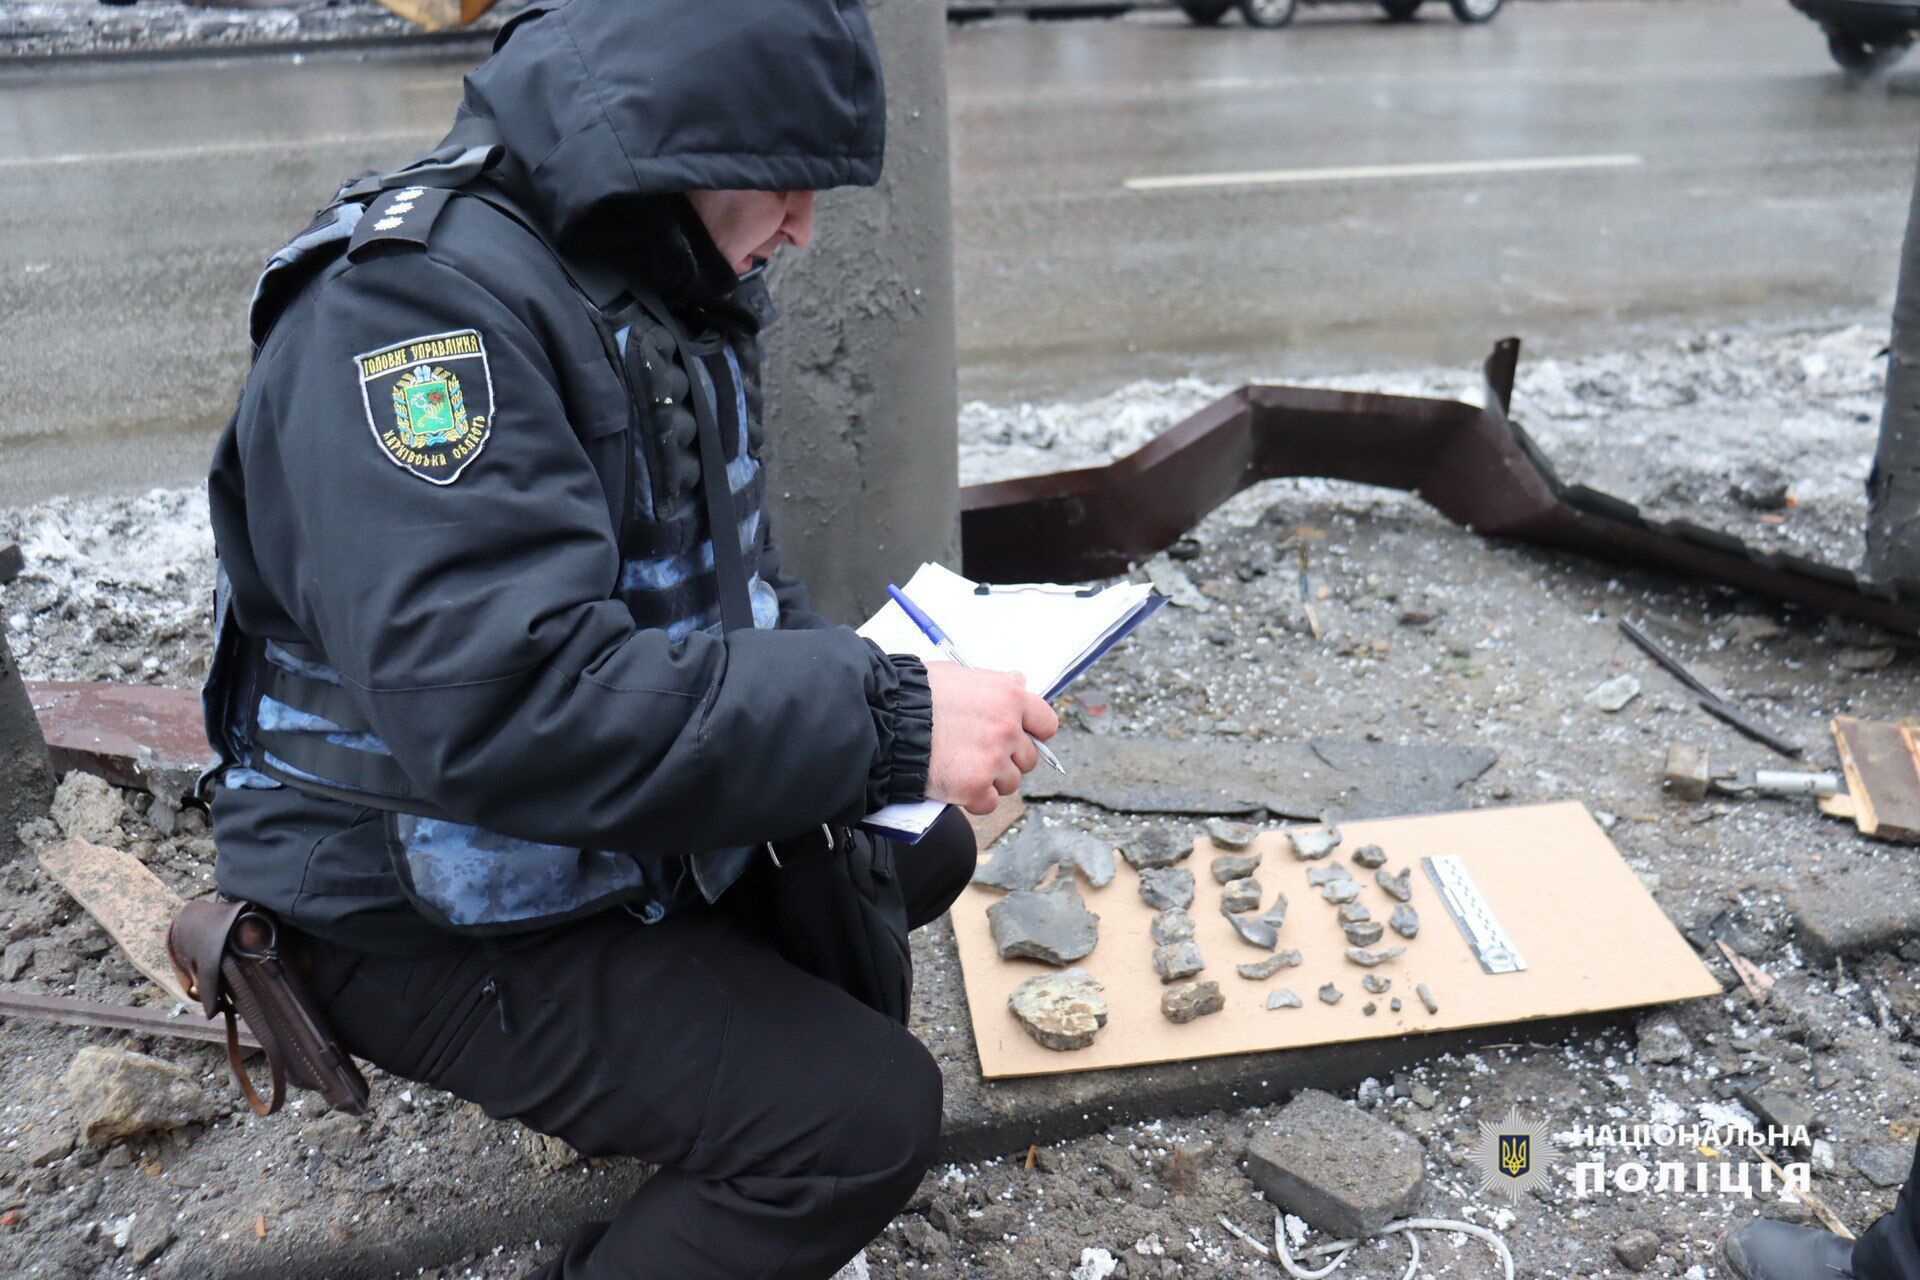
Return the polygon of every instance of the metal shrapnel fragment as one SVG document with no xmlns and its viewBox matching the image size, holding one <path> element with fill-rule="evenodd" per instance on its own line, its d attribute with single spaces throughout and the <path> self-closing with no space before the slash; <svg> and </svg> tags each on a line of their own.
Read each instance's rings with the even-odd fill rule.
<svg viewBox="0 0 1920 1280">
<path fill-rule="evenodd" d="M 1153 868 L 1141 871 L 1139 875 L 1139 893 L 1143 900 L 1157 911 L 1178 909 L 1183 910 L 1191 906 L 1194 897 L 1195 880 L 1192 872 L 1185 868 L 1174 867 L 1170 868 Z"/>
<path fill-rule="evenodd" d="M 1258 829 L 1250 824 L 1215 817 L 1208 820 L 1205 825 L 1207 835 L 1214 847 L 1233 852 L 1246 850 L 1257 837 Z"/>
<path fill-rule="evenodd" d="M 1154 951 L 1152 961 L 1155 969 L 1163 983 L 1176 982 L 1193 976 L 1205 968 L 1205 961 L 1196 944 L 1191 939 L 1159 946 Z"/>
<path fill-rule="evenodd" d="M 1266 1009 L 1273 1010 L 1288 1008 L 1303 1008 L 1303 1000 L 1289 988 L 1282 987 L 1270 993 L 1266 1002 Z"/>
<path fill-rule="evenodd" d="M 1175 1024 L 1184 1024 L 1200 1017 L 1215 1013 L 1224 1008 L 1225 1000 L 1217 982 L 1206 980 L 1185 982 L 1164 989 L 1161 1001 L 1162 1014 Z"/>
<path fill-rule="evenodd" d="M 1345 925 L 1343 931 L 1348 942 L 1355 947 L 1366 947 L 1378 942 L 1384 934 L 1384 926 L 1376 921 L 1353 922 Z"/>
<path fill-rule="evenodd" d="M 1375 1002 L 1369 1001 L 1362 1006 L 1363 1014 L 1370 1017 L 1374 1015 L 1377 1011 L 1377 1006 Z"/>
<path fill-rule="evenodd" d="M 1367 844 L 1356 849 L 1351 856 L 1353 863 L 1366 869 L 1377 869 L 1385 865 L 1387 858 L 1385 851 L 1378 844 Z"/>
<path fill-rule="evenodd" d="M 1262 855 L 1257 853 L 1247 854 L 1229 854 L 1220 854 L 1211 860 L 1210 869 L 1216 881 L 1224 885 L 1232 881 L 1252 876 L 1262 861 Z"/>
<path fill-rule="evenodd" d="M 1179 909 L 1160 910 L 1149 923 L 1149 932 L 1152 939 L 1157 945 L 1166 945 L 1192 939 L 1194 935 L 1194 923 L 1187 911 Z"/>
<path fill-rule="evenodd" d="M 1389 919 L 1389 925 L 1400 936 L 1409 939 L 1415 938 L 1419 932 L 1420 922 L 1417 912 L 1409 905 L 1403 903 L 1396 907 Z"/>
<path fill-rule="evenodd" d="M 1341 835 L 1337 827 L 1325 827 L 1287 832 L 1291 847 L 1296 858 L 1303 861 L 1309 861 L 1327 857 L 1340 842 Z"/>
<path fill-rule="evenodd" d="M 1370 994 L 1384 994 L 1391 986 L 1391 980 L 1383 978 L 1371 972 L 1362 976 L 1362 985 Z"/>
<path fill-rule="evenodd" d="M 1336 985 L 1330 982 L 1322 986 L 1317 993 L 1320 1000 L 1325 1004 L 1332 1005 L 1339 1003 L 1343 995 Z"/>
<path fill-rule="evenodd" d="M 1275 927 L 1263 920 L 1248 913 L 1222 912 L 1242 940 L 1261 948 L 1271 950 L 1277 946 L 1278 936 Z"/>
<path fill-rule="evenodd" d="M 1250 878 L 1230 880 L 1221 889 L 1221 906 L 1223 911 L 1230 913 L 1254 911 L 1258 909 L 1263 895 L 1263 888 L 1257 880 Z"/>
<path fill-rule="evenodd" d="M 1289 900 L 1285 892 L 1281 891 L 1276 897 L 1275 903 L 1259 916 L 1260 920 L 1270 925 L 1277 930 L 1284 925 L 1289 906 Z"/>
<path fill-rule="evenodd" d="M 1122 847 L 1122 856 L 1137 870 L 1170 867 L 1190 856 L 1193 848 L 1192 840 L 1162 827 L 1152 827 L 1130 834 Z"/>
<path fill-rule="evenodd" d="M 1029 978 L 1017 985 L 1007 1004 L 1019 1024 L 1042 1046 L 1061 1052 L 1087 1048 L 1108 1019 L 1108 1007 L 1101 994 L 1103 986 L 1086 971 L 1077 967 Z"/>
<path fill-rule="evenodd" d="M 1344 866 L 1336 863 L 1327 866 L 1310 868 L 1307 873 L 1308 884 L 1315 887 L 1323 887 L 1328 884 L 1353 879 Z"/>
<path fill-rule="evenodd" d="M 1390 1001 L 1389 1007 L 1392 1012 L 1400 1012 L 1403 1007 L 1403 1000 L 1399 997 L 1393 997 Z"/>
<path fill-rule="evenodd" d="M 1409 867 L 1396 874 L 1380 869 L 1375 872 L 1375 879 L 1380 888 L 1399 902 L 1405 903 L 1411 901 L 1411 868 Z"/>
<path fill-rule="evenodd" d="M 1343 925 L 1368 921 L 1372 918 L 1370 910 L 1366 905 L 1356 901 L 1344 904 L 1339 909 L 1338 916 Z"/>
<path fill-rule="evenodd" d="M 1356 881 L 1345 879 L 1332 881 L 1322 886 L 1321 891 L 1323 897 L 1329 904 L 1344 904 L 1352 901 L 1361 893 L 1362 886 Z"/>
<path fill-rule="evenodd" d="M 1415 991 L 1429 1014 L 1438 1014 L 1438 1005 L 1426 984 L 1418 984 Z"/>
<path fill-rule="evenodd" d="M 1238 965 L 1237 970 L 1241 976 L 1250 980 L 1265 980 L 1284 967 L 1298 967 L 1304 962 L 1302 953 L 1296 950 L 1280 950 L 1274 955 L 1262 960 Z"/>
<path fill-rule="evenodd" d="M 1345 951 L 1346 958 L 1353 963 L 1364 967 L 1371 968 L 1387 962 L 1405 953 L 1405 946 L 1394 946 L 1379 951 L 1375 951 L 1359 947 L 1350 947 Z"/>
<path fill-rule="evenodd" d="M 1062 967 L 1091 953 L 1097 942 L 1098 916 L 1087 909 L 1072 877 L 1056 878 L 1046 889 L 1016 891 L 987 908 L 987 918 L 998 953 L 1005 958 L 1031 958 Z"/>
</svg>

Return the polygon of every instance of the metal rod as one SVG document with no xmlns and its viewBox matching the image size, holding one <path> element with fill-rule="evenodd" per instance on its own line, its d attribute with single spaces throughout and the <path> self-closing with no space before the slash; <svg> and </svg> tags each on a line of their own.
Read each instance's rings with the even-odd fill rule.
<svg viewBox="0 0 1920 1280">
<path fill-rule="evenodd" d="M 1748 737 L 1790 758 L 1799 758 L 1805 747 L 1783 737 L 1726 700 L 1723 696 L 1706 685 L 1641 627 L 1627 619 L 1620 619 L 1618 625 L 1623 634 L 1645 652 L 1694 694 L 1701 708 Z"/>
<path fill-rule="evenodd" d="M 159 1009 L 113 1004 L 68 997 L 41 995 L 0 987 L 0 1018 L 11 1017 L 57 1024 L 155 1035 L 224 1045 L 226 1037 L 225 1022 L 188 1011 L 173 1016 Z M 260 1043 L 241 1025 L 237 1040 L 244 1049 L 258 1051 Z"/>
</svg>

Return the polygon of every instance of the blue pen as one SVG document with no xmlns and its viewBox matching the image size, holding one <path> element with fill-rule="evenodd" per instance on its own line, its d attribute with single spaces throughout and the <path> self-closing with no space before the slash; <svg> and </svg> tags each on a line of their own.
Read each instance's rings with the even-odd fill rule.
<svg viewBox="0 0 1920 1280">
<path fill-rule="evenodd" d="M 949 660 L 962 667 L 973 669 L 973 665 L 960 655 L 947 635 L 932 618 L 898 587 L 890 583 L 887 588 L 888 594 L 920 631 L 932 641 Z M 1029 735 L 1039 754 L 1050 766 L 1064 775 L 1066 771 L 1056 755 L 1043 743 Z"/>
</svg>

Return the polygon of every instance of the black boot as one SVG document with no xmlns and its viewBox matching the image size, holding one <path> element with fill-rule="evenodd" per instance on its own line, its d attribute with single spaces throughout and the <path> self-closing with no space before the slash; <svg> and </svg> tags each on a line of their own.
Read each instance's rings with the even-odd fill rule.
<svg viewBox="0 0 1920 1280">
<path fill-rule="evenodd" d="M 1825 1230 L 1795 1226 L 1763 1218 L 1745 1224 L 1728 1233 L 1722 1247 L 1732 1270 L 1743 1280 L 1833 1280 L 1853 1277 L 1851 1266 L 1852 1242 Z"/>
</svg>

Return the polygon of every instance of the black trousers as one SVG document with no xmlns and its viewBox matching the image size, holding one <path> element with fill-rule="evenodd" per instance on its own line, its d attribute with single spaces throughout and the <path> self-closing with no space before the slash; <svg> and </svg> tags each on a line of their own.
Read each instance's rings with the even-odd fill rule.
<svg viewBox="0 0 1920 1280">
<path fill-rule="evenodd" d="M 732 911 L 687 911 L 651 927 L 615 911 L 528 939 L 469 945 L 417 959 L 379 958 L 311 940 L 315 986 L 348 1050 L 393 1074 L 439 1088 L 567 1142 L 585 1156 L 629 1156 L 662 1166 L 610 1222 L 584 1227 L 533 1280 L 827 1280 L 885 1226 L 911 1196 L 933 1158 L 941 1118 L 942 1078 L 930 1054 L 903 1026 L 783 959 Z M 941 915 L 966 885 L 977 860 L 972 832 L 956 810 L 916 845 L 895 847 L 898 874 L 914 928 Z"/>
<path fill-rule="evenodd" d="M 1857 1280 L 1920 1280 L 1920 1207 L 1915 1204 L 1916 1185 L 1920 1183 L 1920 1146 L 1917 1145 L 1914 1165 L 1893 1209 L 1870 1225 L 1857 1239 L 1852 1254 L 1852 1271 Z"/>
</svg>

